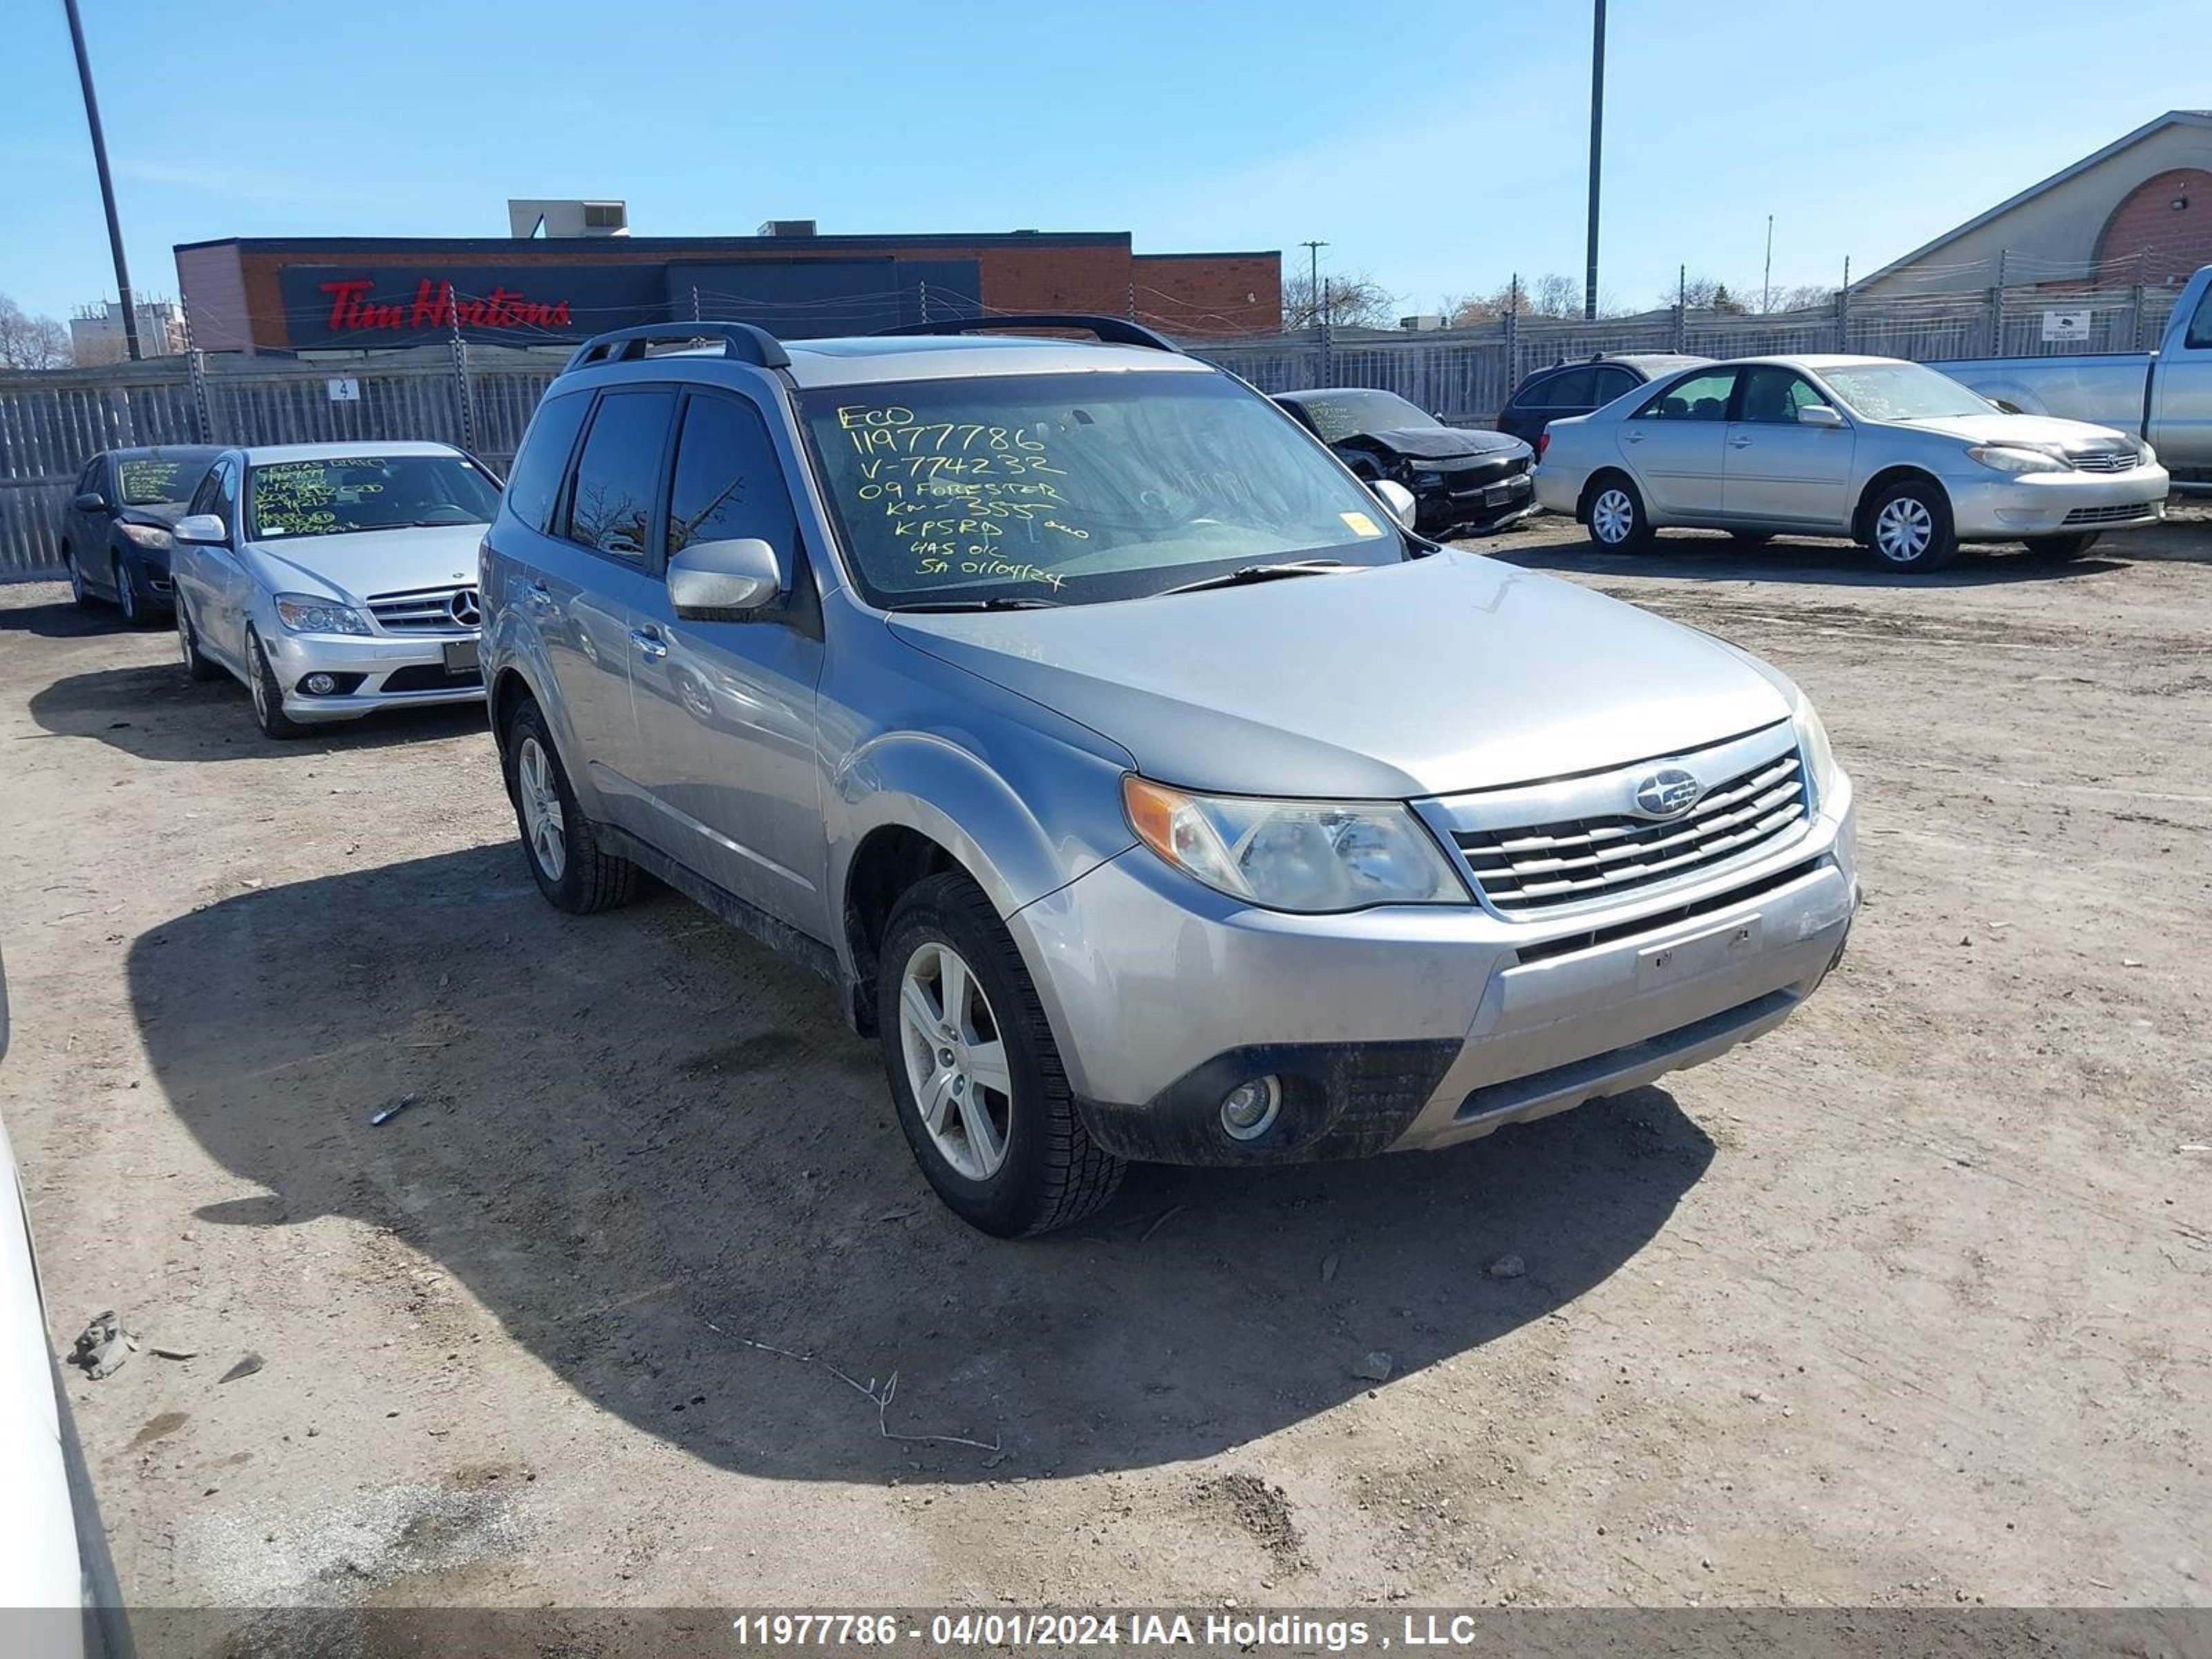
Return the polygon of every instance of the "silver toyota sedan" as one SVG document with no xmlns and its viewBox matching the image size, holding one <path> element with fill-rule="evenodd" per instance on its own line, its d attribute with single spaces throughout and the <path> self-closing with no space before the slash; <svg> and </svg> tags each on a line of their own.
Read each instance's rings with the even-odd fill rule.
<svg viewBox="0 0 2212 1659">
<path fill-rule="evenodd" d="M 1538 503 L 1586 524 L 1594 544 L 1613 552 L 1641 549 L 1663 527 L 1720 528 L 1753 545 L 1779 533 L 1847 537 L 1867 546 L 1887 568 L 1922 573 L 1950 564 L 1963 542 L 2015 542 L 2056 557 L 2082 554 L 2104 531 L 2154 524 L 2162 517 L 2170 481 L 2148 444 L 2101 426 L 2008 412 L 1932 368 L 1896 359 L 1810 355 L 1707 364 L 1668 376 L 1586 416 L 1551 422 L 1539 443 Z"/>
<path fill-rule="evenodd" d="M 450 446 L 427 441 L 283 446 L 227 450 L 216 460 L 175 528 L 171 564 L 179 651 L 192 678 L 216 679 L 226 672 L 246 684 L 261 731 L 275 739 L 393 707 L 481 701 L 484 686 L 477 656 L 480 615 L 476 574 L 477 542 L 497 509 L 500 483 L 475 460 Z"/>
</svg>

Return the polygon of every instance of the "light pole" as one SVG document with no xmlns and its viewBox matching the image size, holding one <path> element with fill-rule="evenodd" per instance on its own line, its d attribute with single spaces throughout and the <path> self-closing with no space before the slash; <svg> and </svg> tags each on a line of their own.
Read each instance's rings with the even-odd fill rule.
<svg viewBox="0 0 2212 1659">
<path fill-rule="evenodd" d="M 127 351 L 130 361 L 139 361 L 142 356 L 134 295 L 128 271 L 101 125 L 84 39 L 76 0 L 64 0 L 76 62 L 123 313 Z"/>
<path fill-rule="evenodd" d="M 1322 292 L 1317 273 L 1318 250 L 1330 245 L 1323 240 L 1302 242 L 1310 252 L 1310 274 L 1309 306 L 1316 308 L 1311 314 L 1324 324 L 1326 320 L 1321 311 Z"/>
<path fill-rule="evenodd" d="M 1607 0 L 1595 0 L 1588 199 L 1587 251 L 1584 313 L 1585 320 L 1595 319 L 1597 309 L 1602 109 Z"/>
<path fill-rule="evenodd" d="M 1771 253 L 1774 217 L 1771 213 L 1767 217 L 1765 264 L 1763 276 L 1761 313 L 1765 313 L 1771 311 Z"/>
</svg>

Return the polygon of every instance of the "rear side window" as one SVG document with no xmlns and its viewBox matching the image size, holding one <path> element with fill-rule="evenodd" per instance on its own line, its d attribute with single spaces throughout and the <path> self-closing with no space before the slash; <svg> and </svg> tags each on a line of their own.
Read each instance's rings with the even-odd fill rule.
<svg viewBox="0 0 2212 1659">
<path fill-rule="evenodd" d="M 1728 371 L 1695 375 L 1675 383 L 1637 409 L 1635 419 L 1725 421 L 1736 371 Z"/>
<path fill-rule="evenodd" d="M 1588 410 L 1596 402 L 1593 391 L 1594 372 L 1587 368 L 1567 369 L 1554 375 L 1540 392 L 1536 406 L 1553 409 Z"/>
<path fill-rule="evenodd" d="M 1601 368 L 1595 372 L 1595 382 L 1592 400 L 1594 405 L 1602 406 L 1626 394 L 1642 383 L 1633 374 L 1624 369 Z"/>
<path fill-rule="evenodd" d="M 648 530 L 676 395 L 670 388 L 609 392 L 600 398 L 576 465 L 568 499 L 567 538 L 600 553 L 642 564 L 649 542 Z"/>
<path fill-rule="evenodd" d="M 2195 309 L 2185 333 L 2184 343 L 2186 349 L 2199 349 L 2212 348 L 2212 287 L 2208 287 Z"/>
<path fill-rule="evenodd" d="M 532 530 L 545 531 L 550 525 L 560 484 L 590 402 L 589 395 L 574 394 L 545 399 L 537 410 L 517 454 L 505 493 L 507 504 L 518 518 Z"/>
<path fill-rule="evenodd" d="M 686 404 L 677 448 L 670 499 L 666 549 L 671 556 L 694 543 L 747 538 L 764 539 L 787 560 L 796 538 L 795 512 L 764 422 L 750 404 L 720 396 L 693 395 Z"/>
</svg>

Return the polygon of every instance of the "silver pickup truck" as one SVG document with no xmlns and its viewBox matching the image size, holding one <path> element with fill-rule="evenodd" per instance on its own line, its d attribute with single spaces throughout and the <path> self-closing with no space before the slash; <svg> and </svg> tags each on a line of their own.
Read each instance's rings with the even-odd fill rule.
<svg viewBox="0 0 2212 1659">
<path fill-rule="evenodd" d="M 2148 442 L 2176 480 L 2212 483 L 2212 264 L 2196 271 L 2175 305 L 2160 348 L 2154 352 L 1972 360 L 1929 365 L 1984 397 L 2024 412 L 2087 422 L 2132 434 Z"/>
</svg>

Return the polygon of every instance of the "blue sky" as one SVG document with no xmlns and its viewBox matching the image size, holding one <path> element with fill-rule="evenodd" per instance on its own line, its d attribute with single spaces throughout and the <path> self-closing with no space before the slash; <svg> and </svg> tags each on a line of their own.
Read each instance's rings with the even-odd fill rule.
<svg viewBox="0 0 2212 1659">
<path fill-rule="evenodd" d="M 135 282 L 143 292 L 174 292 L 173 243 L 235 234 L 503 234 L 507 196 L 624 197 L 638 234 L 744 234 L 766 217 L 817 217 L 825 233 L 1127 228 L 1141 251 L 1284 248 L 1318 236 L 1331 266 L 1373 273 L 1413 312 L 1522 273 L 1582 270 L 1589 51 L 1588 0 L 1408 3 L 1029 3 L 830 4 L 379 0 L 374 6 L 82 0 Z M 1778 286 L 1869 270 L 2169 108 L 2206 105 L 2201 0 L 1990 5 L 1885 0 L 1613 0 L 1609 40 L 1603 286 L 1638 307 L 1671 285 L 1677 264 L 1755 288 L 1771 211 Z M 113 287 L 60 0 L 12 6 L 0 107 L 0 166 L 12 183 L 0 237 L 0 293 L 57 316 Z"/>
</svg>

